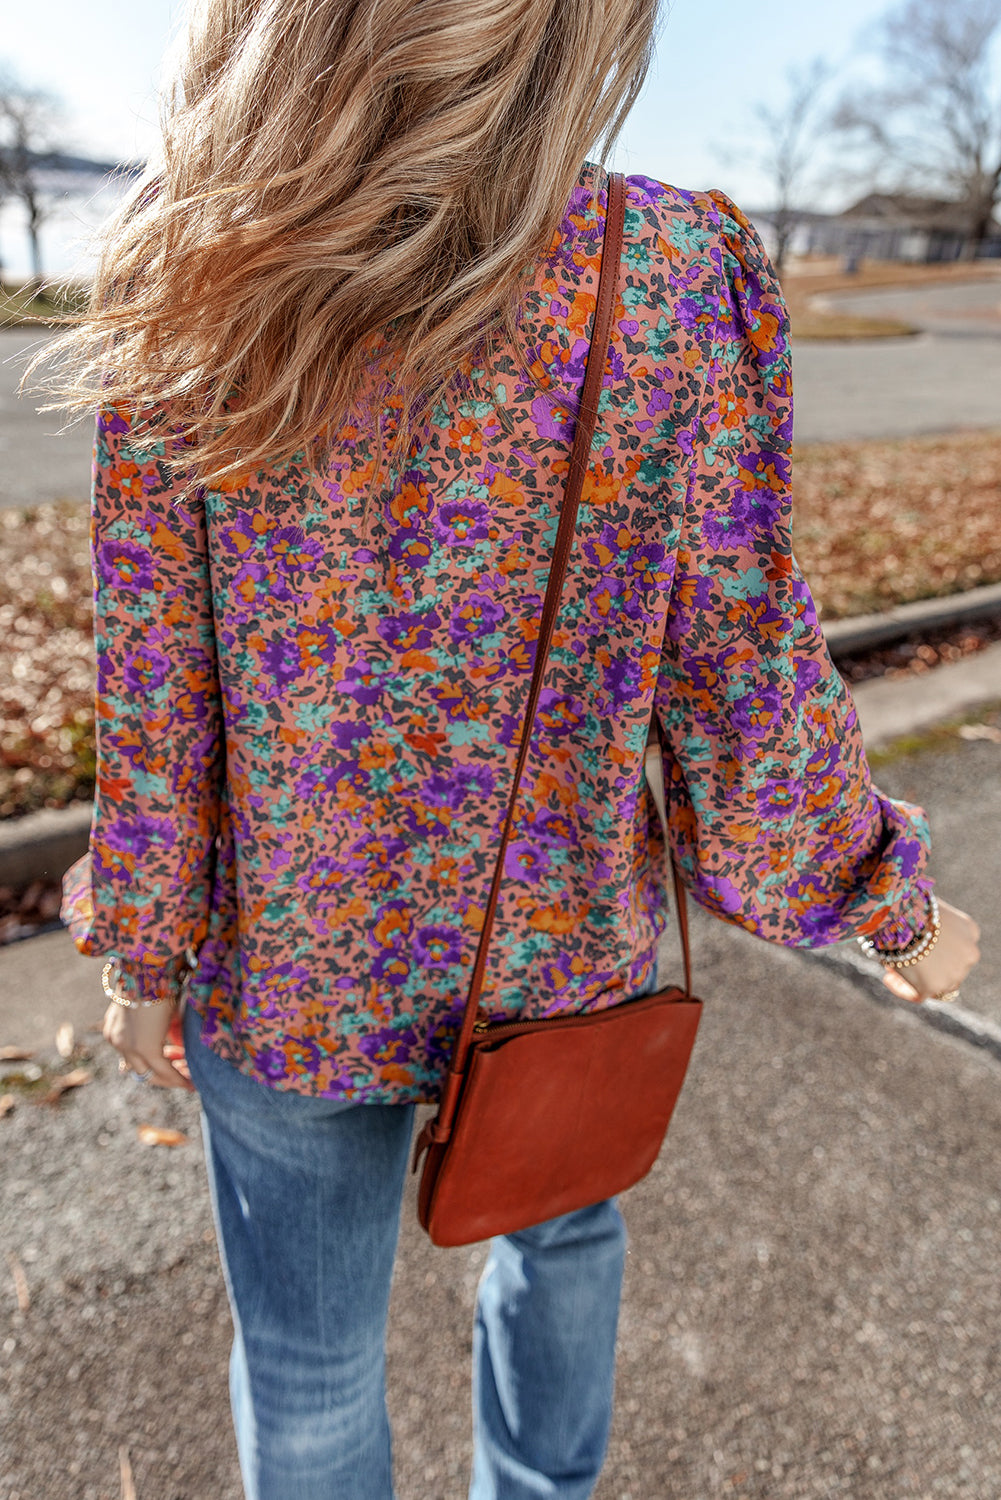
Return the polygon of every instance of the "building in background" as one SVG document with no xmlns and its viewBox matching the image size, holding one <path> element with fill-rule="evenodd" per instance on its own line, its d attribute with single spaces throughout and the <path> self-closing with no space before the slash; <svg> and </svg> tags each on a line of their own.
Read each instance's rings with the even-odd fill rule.
<svg viewBox="0 0 1001 1500">
<path fill-rule="evenodd" d="M 806 211 L 798 212 L 789 250 L 795 256 L 836 256 L 848 263 L 869 259 L 923 263 L 951 262 L 962 258 L 968 241 L 968 211 L 963 204 L 935 198 L 873 192 L 836 215 Z M 995 218 L 990 232 L 980 247 L 979 258 L 1001 257 L 1001 224 Z M 774 239 L 773 217 L 767 212 L 751 215 L 767 247 Z"/>
</svg>

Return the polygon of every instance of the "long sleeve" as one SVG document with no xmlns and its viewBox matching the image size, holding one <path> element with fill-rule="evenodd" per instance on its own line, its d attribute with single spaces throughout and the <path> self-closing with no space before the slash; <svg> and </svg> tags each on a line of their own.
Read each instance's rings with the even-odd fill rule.
<svg viewBox="0 0 1001 1500">
<path fill-rule="evenodd" d="M 97 788 L 89 851 L 64 880 L 63 915 L 80 952 L 117 958 L 125 990 L 145 997 L 173 992 L 188 949 L 196 949 L 206 934 L 223 763 L 220 701 L 203 505 L 178 499 L 182 487 L 163 463 L 163 451 L 133 446 L 128 416 L 118 410 L 99 412 L 94 449 L 91 531 L 97 683 Z"/>
<path fill-rule="evenodd" d="M 766 939 L 786 945 L 822 946 L 863 932 L 895 945 L 919 927 L 929 881 L 923 876 L 930 838 L 922 809 L 886 798 L 871 783 L 852 697 L 830 660 L 811 596 L 793 558 L 790 514 L 792 403 L 788 318 L 769 260 L 746 219 L 722 194 L 709 195 L 721 214 L 721 248 L 714 265 L 719 293 L 699 432 L 695 443 L 656 702 L 667 752 L 665 767 L 674 853 L 694 897 L 702 906 Z"/>
</svg>

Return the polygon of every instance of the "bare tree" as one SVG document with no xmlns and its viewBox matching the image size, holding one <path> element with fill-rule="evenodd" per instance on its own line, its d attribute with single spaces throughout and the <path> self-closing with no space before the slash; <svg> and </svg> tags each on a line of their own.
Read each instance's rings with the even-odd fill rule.
<svg viewBox="0 0 1001 1500">
<path fill-rule="evenodd" d="M 9 190 L 5 173 L 3 169 L 2 160 L 0 160 L 0 212 L 2 212 L 5 203 L 9 195 Z M 3 266 L 2 245 L 0 245 L 0 286 L 3 282 Z"/>
<path fill-rule="evenodd" d="M 809 170 L 815 158 L 826 119 L 823 94 L 831 75 L 830 67 L 823 59 L 817 58 L 804 69 L 789 72 L 786 98 L 776 105 L 759 103 L 754 111 L 761 143 L 760 162 L 772 185 L 775 239 L 774 264 L 779 276 L 783 272 Z"/>
<path fill-rule="evenodd" d="M 20 201 L 26 213 L 31 259 L 33 289 L 40 289 L 43 279 L 40 239 L 40 231 L 50 207 L 43 180 L 43 172 L 57 158 L 56 131 L 61 117 L 57 101 L 45 91 L 23 85 L 7 73 L 0 77 L 0 184 L 7 195 Z"/>
<path fill-rule="evenodd" d="M 968 257 L 975 258 L 989 230 L 1001 193 L 1001 81 L 992 56 L 1001 31 L 1001 0 L 903 0 L 884 15 L 877 29 L 877 47 L 887 78 L 882 86 L 855 91 L 843 100 L 836 117 L 838 125 L 871 148 L 876 176 L 895 175 L 895 187 L 936 194 L 961 204 L 966 224 Z"/>
</svg>

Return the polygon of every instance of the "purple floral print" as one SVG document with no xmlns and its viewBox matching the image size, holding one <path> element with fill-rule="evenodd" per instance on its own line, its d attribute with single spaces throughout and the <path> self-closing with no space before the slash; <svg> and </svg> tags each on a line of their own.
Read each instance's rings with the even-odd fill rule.
<svg viewBox="0 0 1001 1500">
<path fill-rule="evenodd" d="M 380 462 L 398 410 L 391 387 L 374 384 L 365 409 L 384 414 L 382 436 L 359 421 L 335 436 L 317 472 L 302 459 L 252 473 L 240 491 L 185 501 L 126 410 L 98 413 L 92 502 L 100 741 L 92 851 L 65 880 L 65 915 L 82 952 L 119 957 L 125 985 L 154 994 L 187 948 L 198 954 L 189 994 L 211 1048 L 271 1087 L 361 1101 L 435 1100 L 450 1052 L 480 930 L 517 749 L 593 315 L 605 204 L 603 174 L 587 163 L 521 305 L 519 346 L 491 345 L 466 385 L 448 396 L 402 472 Z M 655 717 L 664 738 L 671 849 L 693 897 L 713 913 L 773 942 L 812 946 L 883 928 L 904 942 L 924 899 L 928 834 L 921 810 L 883 797 L 868 777 L 853 700 L 833 668 L 790 543 L 791 357 L 782 293 L 754 230 L 722 194 L 682 191 L 634 174 L 599 424 L 507 861 L 483 1002 L 494 1017 L 598 1009 L 645 985 L 668 913 L 660 838 L 643 779 L 643 745 Z"/>
</svg>

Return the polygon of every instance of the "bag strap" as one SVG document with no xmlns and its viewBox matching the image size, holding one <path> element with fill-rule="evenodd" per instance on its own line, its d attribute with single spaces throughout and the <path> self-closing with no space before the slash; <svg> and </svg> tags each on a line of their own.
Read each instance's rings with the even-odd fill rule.
<svg viewBox="0 0 1001 1500">
<path fill-rule="evenodd" d="M 538 702 L 547 663 L 570 553 L 573 545 L 578 509 L 589 464 L 609 346 L 624 235 L 626 184 L 623 174 L 615 173 L 609 176 L 603 245 L 595 315 L 565 489 L 542 612 L 538 641 L 511 791 L 461 1025 L 436 1119 L 426 1126 L 418 1143 L 418 1153 L 428 1142 L 448 1139 L 467 1057 L 476 1026 L 492 931 L 503 878 L 504 865 L 523 774 L 529 753 Z M 687 914 L 684 888 L 671 861 L 685 964 L 687 994 L 691 993 Z"/>
</svg>

